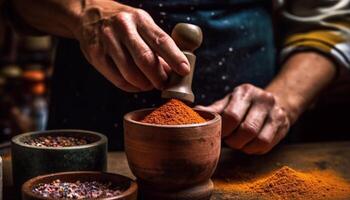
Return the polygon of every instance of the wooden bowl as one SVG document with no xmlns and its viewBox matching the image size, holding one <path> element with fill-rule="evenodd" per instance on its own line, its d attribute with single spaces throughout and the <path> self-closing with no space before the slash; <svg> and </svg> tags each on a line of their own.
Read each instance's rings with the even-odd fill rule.
<svg viewBox="0 0 350 200">
<path fill-rule="evenodd" d="M 160 125 L 150 124 L 139 122 L 154 109 L 145 109 L 129 113 L 124 116 L 125 150 L 128 162 L 131 170 L 137 178 L 141 196 L 145 199 L 179 200 L 192 199 L 190 200 L 209 199 L 213 190 L 213 184 L 210 179 L 217 165 L 219 159 L 221 143 L 221 117 L 217 114 L 201 111 L 197 111 L 201 116 L 208 120 L 207 122 L 198 124 L 180 125 Z"/>
<path fill-rule="evenodd" d="M 36 194 L 31 191 L 37 185 L 43 183 L 50 183 L 55 180 L 59 179 L 65 182 L 88 181 L 110 182 L 113 184 L 120 185 L 125 191 L 121 194 L 117 196 L 113 197 L 105 198 L 100 198 L 100 200 L 137 200 L 137 185 L 134 181 L 127 177 L 121 175 L 109 173 L 102 172 L 84 171 L 78 171 L 74 172 L 67 172 L 51 174 L 36 177 L 29 180 L 23 184 L 22 189 L 22 200 L 49 200 L 52 198 L 45 198 Z"/>
<path fill-rule="evenodd" d="M 107 167 L 107 138 L 102 134 L 90 131 L 76 130 L 67 130 L 56 130 L 32 132 L 22 134 L 12 138 L 12 158 L 13 178 L 16 189 L 19 191 L 22 184 L 31 178 L 41 175 L 60 172 L 71 171 L 105 171 Z M 54 136 L 54 135 L 78 137 L 84 137 L 89 143 L 85 145 L 66 147 L 40 147 L 27 144 L 25 142 L 29 137 L 48 136 Z"/>
</svg>

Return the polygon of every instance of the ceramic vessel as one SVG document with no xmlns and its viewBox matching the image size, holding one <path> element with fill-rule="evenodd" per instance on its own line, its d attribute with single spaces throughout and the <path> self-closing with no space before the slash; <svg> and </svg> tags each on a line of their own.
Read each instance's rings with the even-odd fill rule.
<svg viewBox="0 0 350 200">
<path fill-rule="evenodd" d="M 32 192 L 33 188 L 37 185 L 43 183 L 50 183 L 55 180 L 59 179 L 63 182 L 71 182 L 82 181 L 80 182 L 89 181 L 97 181 L 105 183 L 110 181 L 114 186 L 114 184 L 120 186 L 125 191 L 119 195 L 114 197 L 104 198 L 100 198 L 100 200 L 137 200 L 137 185 L 134 181 L 127 177 L 121 175 L 109 173 L 100 172 L 84 171 L 79 171 L 77 172 L 67 172 L 51 174 L 41 176 L 33 178 L 24 183 L 22 187 L 22 200 L 50 200 L 50 198 L 44 198 Z"/>
<path fill-rule="evenodd" d="M 125 148 L 128 162 L 131 170 L 137 178 L 140 194 L 144 199 L 181 200 L 200 200 L 210 199 L 213 189 L 213 184 L 210 179 L 217 165 L 219 159 L 221 142 L 221 117 L 217 114 L 201 111 L 197 111 L 201 116 L 208 120 L 207 122 L 198 124 L 180 125 L 157 125 L 139 122 L 154 109 L 145 109 L 129 113 L 124 116 Z"/>
<path fill-rule="evenodd" d="M 107 166 L 107 138 L 103 135 L 99 133 L 89 131 L 77 130 L 52 130 L 48 131 L 32 132 L 19 135 L 12 138 L 12 163 L 14 184 L 17 189 L 28 179 L 41 175 L 58 172 L 71 171 L 105 171 Z M 88 144 L 84 145 L 68 147 L 39 147 L 26 144 L 25 141 L 30 137 L 47 136 L 49 135 L 54 136 L 54 135 L 78 137 L 78 138 L 82 137 L 88 141 Z"/>
</svg>

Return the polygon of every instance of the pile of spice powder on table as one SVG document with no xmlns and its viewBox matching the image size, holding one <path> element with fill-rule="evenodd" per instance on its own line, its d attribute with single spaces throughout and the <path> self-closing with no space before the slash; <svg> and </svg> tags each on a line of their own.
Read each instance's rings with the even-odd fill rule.
<svg viewBox="0 0 350 200">
<path fill-rule="evenodd" d="M 168 102 L 156 109 L 144 118 L 141 122 L 154 124 L 169 125 L 193 124 L 206 122 L 207 121 L 191 108 L 182 102 L 178 100 L 174 99 L 172 99 L 168 101 Z"/>
<path fill-rule="evenodd" d="M 300 172 L 285 166 L 267 175 L 260 177 L 254 180 L 237 182 L 230 182 L 230 180 L 222 181 L 224 180 L 216 180 L 215 185 L 218 190 L 222 190 L 229 192 L 237 193 L 242 196 L 248 199 L 257 199 L 280 200 L 302 200 L 306 199 L 311 200 L 331 200 L 350 199 L 350 183 L 340 177 L 332 171 L 328 170 L 317 170 L 306 172 Z"/>
<path fill-rule="evenodd" d="M 112 183 L 102 183 L 94 181 L 92 182 L 80 182 L 78 181 L 73 183 L 69 182 L 61 182 L 60 180 L 56 180 L 52 182 L 45 184 L 40 184 L 36 186 L 32 189 L 32 192 L 38 195 L 46 198 L 61 199 L 91 199 L 102 198 L 113 197 L 119 195 L 123 192 L 120 188 L 116 187 L 112 187 Z"/>
<path fill-rule="evenodd" d="M 82 138 L 71 137 L 61 136 L 41 136 L 37 137 L 31 137 L 27 139 L 24 143 L 30 145 L 40 147 L 67 147 L 84 145 L 88 144 L 87 140 L 86 140 Z"/>
</svg>

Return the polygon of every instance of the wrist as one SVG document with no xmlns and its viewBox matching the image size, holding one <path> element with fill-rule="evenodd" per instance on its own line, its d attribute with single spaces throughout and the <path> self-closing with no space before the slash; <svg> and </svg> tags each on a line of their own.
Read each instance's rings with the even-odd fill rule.
<svg viewBox="0 0 350 200">
<path fill-rule="evenodd" d="M 288 92 L 289 89 L 285 88 L 281 88 L 277 86 L 272 83 L 266 89 L 266 91 L 272 93 L 275 98 L 276 104 L 286 112 L 289 120 L 290 124 L 294 124 L 294 123 L 305 109 L 306 107 L 306 100 L 301 96 L 294 93 L 290 93 L 290 91 Z"/>
<path fill-rule="evenodd" d="M 271 83 L 267 86 L 266 90 L 274 94 L 277 101 L 283 109 L 285 109 L 288 114 L 291 123 L 294 123 L 301 114 L 314 100 L 328 85 L 334 79 L 336 72 L 336 68 L 331 60 L 319 53 L 309 51 L 311 52 L 300 52 L 293 55 L 284 63 L 281 70 Z"/>
</svg>

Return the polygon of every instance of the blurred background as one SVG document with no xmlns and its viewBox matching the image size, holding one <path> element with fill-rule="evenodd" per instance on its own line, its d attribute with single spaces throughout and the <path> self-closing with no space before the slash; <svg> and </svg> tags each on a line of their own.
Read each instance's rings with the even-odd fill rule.
<svg viewBox="0 0 350 200">
<path fill-rule="evenodd" d="M 4 26 L 0 26 L 0 116 L 0 147 L 7 146 L 11 137 L 24 132 L 45 129 L 48 113 L 48 105 L 49 101 L 48 94 L 49 92 L 48 87 L 53 68 L 52 63 L 53 63 L 54 47 L 55 42 L 50 36 L 23 36 L 15 34 L 13 30 L 9 27 Z"/>
</svg>

